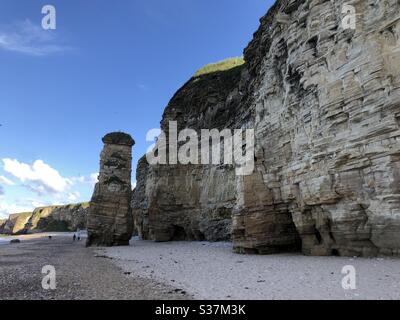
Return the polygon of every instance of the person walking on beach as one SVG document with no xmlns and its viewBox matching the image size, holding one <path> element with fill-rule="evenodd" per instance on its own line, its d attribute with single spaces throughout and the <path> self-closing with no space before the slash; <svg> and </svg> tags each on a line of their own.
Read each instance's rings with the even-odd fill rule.
<svg viewBox="0 0 400 320">
<path fill-rule="evenodd" d="M 78 233 L 77 240 L 80 241 L 81 241 L 81 233 L 80 229 L 78 229 Z"/>
<path fill-rule="evenodd" d="M 73 240 L 75 243 L 76 239 L 76 234 L 74 234 L 73 236 Z"/>
</svg>

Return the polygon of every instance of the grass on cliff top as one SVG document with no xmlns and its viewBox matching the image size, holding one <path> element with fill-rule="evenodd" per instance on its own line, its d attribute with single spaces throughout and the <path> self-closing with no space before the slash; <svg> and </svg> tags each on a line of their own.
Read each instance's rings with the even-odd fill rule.
<svg viewBox="0 0 400 320">
<path fill-rule="evenodd" d="M 74 210 L 79 208 L 88 209 L 86 208 L 90 207 L 90 202 L 85 202 L 81 203 L 72 204 L 64 205 L 56 205 L 41 207 L 36 208 L 34 212 L 39 212 L 40 214 L 43 210 L 48 209 L 54 210 L 57 209 L 64 208 Z"/>
<path fill-rule="evenodd" d="M 76 209 L 80 207 L 84 209 L 88 208 L 90 206 L 90 202 L 82 202 L 84 203 L 70 204 L 65 207 L 68 207 L 70 209 Z"/>
<path fill-rule="evenodd" d="M 215 63 L 209 64 L 205 66 L 200 69 L 195 73 L 194 77 L 198 77 L 204 75 L 216 72 L 229 70 L 242 65 L 245 63 L 243 57 L 237 57 L 235 58 L 231 58 Z"/>
<path fill-rule="evenodd" d="M 79 203 L 63 205 L 58 205 L 46 207 L 38 208 L 39 209 L 53 208 L 56 209 L 64 208 L 72 210 L 75 210 L 79 208 L 88 209 L 86 208 L 90 207 L 90 202 L 82 202 L 84 203 Z"/>
</svg>

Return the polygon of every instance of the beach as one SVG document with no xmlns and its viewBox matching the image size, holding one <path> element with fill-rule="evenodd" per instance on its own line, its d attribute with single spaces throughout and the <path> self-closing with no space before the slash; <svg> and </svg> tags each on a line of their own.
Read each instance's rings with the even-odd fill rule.
<svg viewBox="0 0 400 320">
<path fill-rule="evenodd" d="M 282 254 L 265 256 L 233 254 L 231 243 L 187 242 L 158 243 L 133 239 L 129 247 L 95 248 L 85 248 L 84 240 L 73 243 L 72 234 L 52 234 L 52 240 L 48 239 L 48 233 L 27 236 L 7 237 L 7 243 L 0 245 L 0 299 L 48 300 L 69 299 L 105 299 L 142 300 L 165 299 L 169 300 L 184 299 L 234 299 L 279 300 L 285 299 L 318 300 L 400 299 L 400 259 L 378 258 L 370 259 L 335 257 L 307 257 L 300 254 Z M 41 285 L 43 275 L 41 271 L 44 265 L 53 265 L 56 271 L 57 286 L 55 290 L 44 290 Z M 346 290 L 342 288 L 343 266 L 354 266 L 357 273 L 357 290 Z M 20 244 L 8 244 L 12 238 L 22 239 Z"/>
<path fill-rule="evenodd" d="M 107 258 L 98 254 L 97 249 L 85 248 L 85 241 L 73 242 L 71 234 L 51 234 L 53 238 L 48 240 L 48 234 L 38 234 L 34 235 L 2 238 L 8 240 L 6 244 L 0 245 L 0 300 L 98 300 L 109 300 L 190 299 L 190 296 L 179 291 L 175 288 L 146 278 L 132 277 Z M 54 265 L 56 272 L 56 290 L 43 290 L 42 285 L 42 280 L 45 275 L 40 272 L 45 265 Z M 17 238 L 23 242 L 17 244 L 9 244 L 9 240 Z"/>
<path fill-rule="evenodd" d="M 400 259 L 328 257 L 311 257 L 298 254 L 282 254 L 262 256 L 256 255 L 240 255 L 232 253 L 232 243 L 182 242 L 156 243 L 148 241 L 133 240 L 130 247 L 102 249 L 103 254 L 109 257 L 123 269 L 137 276 L 153 279 L 168 284 L 172 284 L 194 295 L 195 299 L 271 300 L 349 300 L 372 299 L 400 299 Z M 344 266 L 354 266 L 356 273 L 356 290 L 343 290 L 342 281 L 345 276 L 342 272 Z"/>
</svg>

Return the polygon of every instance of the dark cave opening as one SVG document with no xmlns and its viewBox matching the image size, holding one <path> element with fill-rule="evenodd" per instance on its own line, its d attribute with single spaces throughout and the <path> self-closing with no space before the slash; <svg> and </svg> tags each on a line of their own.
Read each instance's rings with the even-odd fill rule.
<svg viewBox="0 0 400 320">
<path fill-rule="evenodd" d="M 186 241 L 188 238 L 187 234 L 184 228 L 180 226 L 174 225 L 171 227 L 173 228 L 172 239 L 170 240 L 175 241 Z"/>
<path fill-rule="evenodd" d="M 339 257 L 340 255 L 340 254 L 339 250 L 335 249 L 332 249 L 332 253 L 331 251 L 332 255 L 333 256 Z"/>
</svg>

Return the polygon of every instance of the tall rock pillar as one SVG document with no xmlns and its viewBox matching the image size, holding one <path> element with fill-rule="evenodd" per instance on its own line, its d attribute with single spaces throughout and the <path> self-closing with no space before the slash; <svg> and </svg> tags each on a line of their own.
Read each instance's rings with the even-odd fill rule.
<svg viewBox="0 0 400 320">
<path fill-rule="evenodd" d="M 102 140 L 105 145 L 101 154 L 99 180 L 95 187 L 90 206 L 87 225 L 88 233 L 87 246 L 111 246 L 128 245 L 133 233 L 133 219 L 131 209 L 131 195 L 132 147 L 135 143 L 131 136 L 127 134 L 119 132 L 115 132 L 106 135 Z"/>
</svg>

